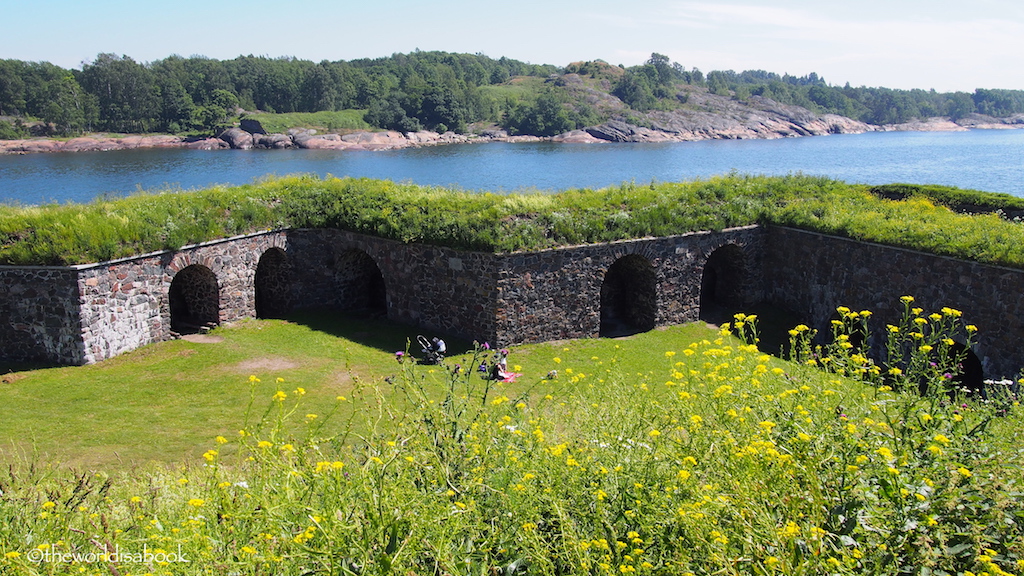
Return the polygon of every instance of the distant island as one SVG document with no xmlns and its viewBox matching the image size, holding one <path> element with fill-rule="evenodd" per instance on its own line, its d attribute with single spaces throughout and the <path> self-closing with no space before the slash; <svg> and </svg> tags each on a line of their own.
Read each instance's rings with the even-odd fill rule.
<svg viewBox="0 0 1024 576">
<path fill-rule="evenodd" d="M 0 153 L 103 150 L 145 147 L 379 149 L 482 141 L 649 142 L 789 137 L 888 130 L 964 130 L 974 128 L 1024 128 L 1024 91 L 986 89 L 954 93 L 829 85 L 814 73 L 801 77 L 758 71 L 712 71 L 706 74 L 695 68 L 688 69 L 655 52 L 643 66 L 623 67 L 597 60 L 564 66 L 534 65 L 504 58 L 440 52 L 416 52 L 375 59 L 316 63 L 292 58 L 240 57 L 230 61 L 174 56 L 150 63 L 138 63 L 126 56 L 102 54 L 81 70 L 67 70 L 48 63 L 0 60 Z"/>
</svg>

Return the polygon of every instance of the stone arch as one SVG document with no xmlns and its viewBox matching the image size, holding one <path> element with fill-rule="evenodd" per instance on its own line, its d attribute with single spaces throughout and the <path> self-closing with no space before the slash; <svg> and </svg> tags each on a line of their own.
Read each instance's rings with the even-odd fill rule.
<svg viewBox="0 0 1024 576">
<path fill-rule="evenodd" d="M 860 353 L 864 353 L 869 351 L 869 340 L 872 340 L 870 332 L 870 329 L 859 323 L 855 322 L 853 328 L 848 336 L 848 342 L 852 345 L 851 352 Z M 833 339 L 835 323 L 844 321 L 843 316 L 838 309 L 831 314 L 827 327 L 823 328 L 819 335 L 826 341 L 831 342 Z"/>
<path fill-rule="evenodd" d="M 285 250 L 273 246 L 262 254 L 257 265 L 254 282 L 255 296 L 255 310 L 257 318 L 281 318 L 290 311 L 290 289 L 291 275 Z"/>
<path fill-rule="evenodd" d="M 984 371 L 982 363 L 980 359 L 975 352 L 960 342 L 955 342 L 950 348 L 950 353 L 957 356 L 962 356 L 962 360 L 960 364 L 960 374 L 954 378 L 955 386 L 967 394 L 985 396 Z"/>
<path fill-rule="evenodd" d="M 984 370 L 981 360 L 970 348 L 959 342 L 954 342 L 949 349 L 950 357 L 962 357 L 959 372 L 949 384 L 948 392 L 951 398 L 959 394 L 966 394 L 972 396 L 985 397 Z M 918 392 L 923 395 L 928 393 L 929 386 L 927 381 L 922 379 L 918 385 Z"/>
<path fill-rule="evenodd" d="M 337 263 L 343 286 L 342 302 L 343 308 L 361 310 L 374 313 L 386 313 L 388 306 L 388 297 L 386 284 L 382 272 L 374 259 L 365 251 L 357 249 L 351 249 L 342 253 L 338 258 Z"/>
<path fill-rule="evenodd" d="M 747 258 L 741 247 L 731 243 L 719 247 L 710 254 L 704 266 L 701 282 L 699 314 L 700 318 L 709 321 L 727 320 L 741 307 L 748 304 L 745 300 L 744 295 L 747 289 Z"/>
<path fill-rule="evenodd" d="M 179 334 L 189 334 L 220 324 L 220 297 L 217 276 L 207 267 L 200 264 L 192 264 L 177 272 L 171 282 L 168 294 L 171 330 Z"/>
<path fill-rule="evenodd" d="M 600 315 L 601 319 L 600 336 L 615 336 L 639 333 L 653 329 L 656 324 L 658 308 L 657 295 L 657 275 L 650 261 L 643 256 L 632 254 L 621 257 L 610 266 L 605 274 L 601 289 Z"/>
</svg>

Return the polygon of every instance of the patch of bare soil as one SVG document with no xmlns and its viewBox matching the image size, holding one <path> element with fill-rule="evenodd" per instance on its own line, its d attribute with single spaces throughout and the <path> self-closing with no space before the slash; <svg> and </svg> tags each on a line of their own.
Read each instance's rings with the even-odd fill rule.
<svg viewBox="0 0 1024 576">
<path fill-rule="evenodd" d="M 5 384 L 9 384 L 14 382 L 24 377 L 23 375 L 14 373 L 8 373 L 10 374 L 5 374 L 0 378 L 0 382 Z"/>
<path fill-rule="evenodd" d="M 337 396 L 346 396 L 351 395 L 356 385 L 356 382 L 359 377 L 349 370 L 339 370 L 333 372 L 325 383 L 326 389 L 331 391 L 331 393 Z"/>
<path fill-rule="evenodd" d="M 286 357 L 271 357 L 255 358 L 238 363 L 233 367 L 234 371 L 241 373 L 270 372 L 280 371 L 299 367 L 297 363 L 287 358 Z"/>
</svg>

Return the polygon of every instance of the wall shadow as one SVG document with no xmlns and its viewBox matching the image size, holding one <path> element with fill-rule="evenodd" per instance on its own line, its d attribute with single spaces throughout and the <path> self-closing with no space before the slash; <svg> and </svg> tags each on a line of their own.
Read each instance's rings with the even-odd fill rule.
<svg viewBox="0 0 1024 576">
<path fill-rule="evenodd" d="M 471 353 L 474 349 L 472 341 L 429 329 L 402 323 L 387 319 L 374 309 L 339 311 L 331 309 L 319 309 L 292 312 L 286 315 L 283 320 L 308 327 L 313 330 L 344 339 L 372 348 L 388 352 L 406 351 L 407 345 L 414 357 L 421 359 L 422 355 L 415 337 L 420 334 L 430 338 L 437 335 L 444 339 L 448 348 L 448 356 Z"/>
<path fill-rule="evenodd" d="M 761 352 L 781 358 L 785 358 L 788 353 L 789 343 L 789 330 L 802 323 L 807 324 L 807 320 L 799 315 L 782 307 L 776 306 L 769 303 L 761 303 L 756 305 L 742 307 L 711 304 L 702 307 L 700 319 L 710 325 L 719 327 L 725 323 L 733 323 L 735 314 L 756 315 L 759 339 L 758 348 Z"/>
</svg>

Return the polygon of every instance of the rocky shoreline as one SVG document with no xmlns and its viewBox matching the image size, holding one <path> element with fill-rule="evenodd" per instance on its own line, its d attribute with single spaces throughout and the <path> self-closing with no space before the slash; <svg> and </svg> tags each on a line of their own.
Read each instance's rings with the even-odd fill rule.
<svg viewBox="0 0 1024 576">
<path fill-rule="evenodd" d="M 972 129 L 1024 128 L 1024 114 L 1006 118 L 996 118 L 976 114 L 954 121 L 947 118 L 930 118 L 905 124 L 878 126 L 831 114 L 817 115 L 803 108 L 783 105 L 755 97 L 755 106 L 723 107 L 720 100 L 713 109 L 647 113 L 642 119 L 643 127 L 621 118 L 551 137 L 513 136 L 502 130 L 487 130 L 477 134 L 440 133 L 428 131 L 404 133 L 391 131 L 318 134 L 315 130 L 293 129 L 284 134 L 266 134 L 257 122 L 243 120 L 241 126 L 228 129 L 214 137 L 196 139 L 167 135 L 94 135 L 62 140 L 43 138 L 0 141 L 0 154 L 24 154 L 58 152 L 85 152 L 153 148 L 181 148 L 203 150 L 238 149 L 285 149 L 289 148 L 380 151 L 425 146 L 481 142 L 536 142 L 543 141 L 571 143 L 654 142 L 692 141 L 716 139 L 768 139 L 835 134 L 851 134 L 875 131 L 962 131 Z"/>
<path fill-rule="evenodd" d="M 466 135 L 451 133 L 442 134 L 426 131 L 405 134 L 393 131 L 375 132 L 358 132 L 344 135 L 334 134 L 319 135 L 311 131 L 297 131 L 293 134 L 250 134 L 234 127 L 217 137 L 197 139 L 166 135 L 92 135 L 63 140 L 47 138 L 37 138 L 17 140 L 0 140 L 0 154 L 22 154 L 68 152 L 88 152 L 153 148 L 178 148 L 204 150 L 241 149 L 282 149 L 289 148 L 355 150 L 388 150 L 418 146 L 460 143 L 479 141 L 539 141 L 545 139 L 534 137 L 513 137 L 497 135 Z"/>
</svg>

